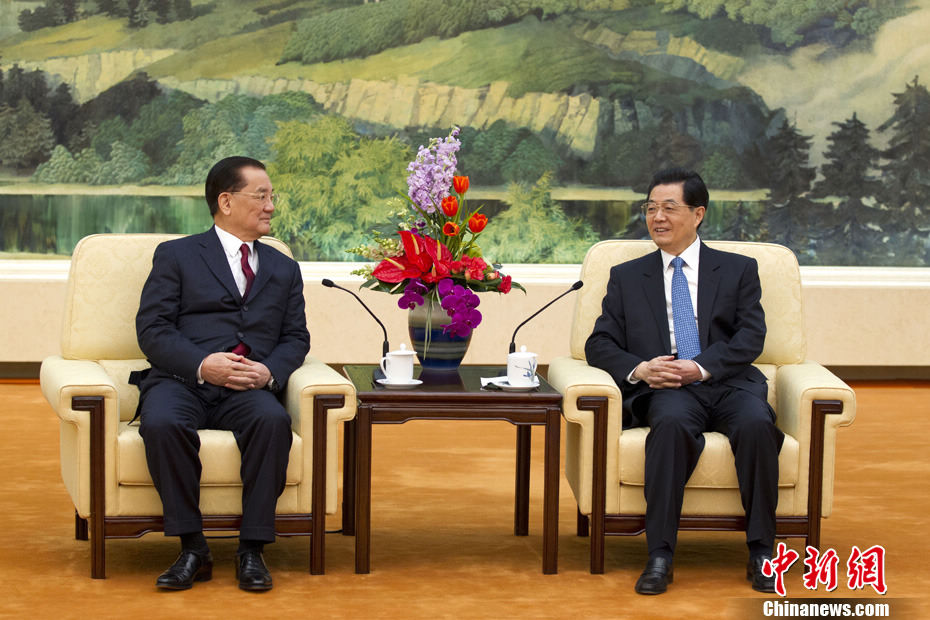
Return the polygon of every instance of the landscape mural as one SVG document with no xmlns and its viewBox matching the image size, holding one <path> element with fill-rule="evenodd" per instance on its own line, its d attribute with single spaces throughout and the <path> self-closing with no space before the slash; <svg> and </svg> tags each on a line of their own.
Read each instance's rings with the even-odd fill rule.
<svg viewBox="0 0 930 620">
<path fill-rule="evenodd" d="M 459 172 L 471 176 L 469 196 L 493 222 L 482 236 L 484 252 L 506 263 L 579 263 L 590 244 L 606 238 L 649 238 L 638 207 L 652 172 L 669 164 L 695 168 L 709 183 L 712 201 L 701 237 L 783 243 L 795 250 L 802 265 L 871 265 L 924 266 L 930 263 L 930 54 L 930 0 L 380 0 L 46 0 L 39 2 L 0 0 L 0 258 L 67 256 L 81 236 L 94 232 L 198 232 L 211 224 L 201 186 L 210 165 L 223 156 L 242 153 L 265 161 L 280 196 L 272 230 L 304 261 L 356 260 L 347 252 L 386 224 L 405 187 L 405 168 L 420 146 L 460 126 Z"/>
</svg>

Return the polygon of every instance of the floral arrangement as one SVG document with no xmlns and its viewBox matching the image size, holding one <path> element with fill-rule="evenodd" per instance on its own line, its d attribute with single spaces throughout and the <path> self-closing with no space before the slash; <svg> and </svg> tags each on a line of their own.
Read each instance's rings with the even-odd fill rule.
<svg viewBox="0 0 930 620">
<path fill-rule="evenodd" d="M 427 298 L 438 302 L 450 317 L 451 323 L 441 326 L 445 334 L 466 337 L 482 322 L 477 292 L 494 291 L 507 294 L 513 288 L 525 289 L 500 271 L 500 265 L 488 263 L 476 242 L 488 223 L 488 217 L 480 212 L 480 207 L 470 211 L 467 205 L 468 177 L 456 175 L 459 128 L 454 127 L 447 138 L 432 138 L 428 146 L 419 148 L 417 156 L 408 166 L 406 206 L 391 215 L 396 219 L 397 237 L 373 233 L 373 243 L 346 251 L 378 261 L 352 273 L 368 277 L 363 287 L 401 295 L 397 305 L 404 310 L 425 304 Z"/>
</svg>

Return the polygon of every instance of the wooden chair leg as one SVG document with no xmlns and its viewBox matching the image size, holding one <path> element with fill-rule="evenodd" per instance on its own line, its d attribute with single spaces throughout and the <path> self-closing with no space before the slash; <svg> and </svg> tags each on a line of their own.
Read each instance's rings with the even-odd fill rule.
<svg viewBox="0 0 930 620">
<path fill-rule="evenodd" d="M 90 490 L 91 510 L 89 523 L 91 547 L 91 576 L 95 579 L 104 579 L 106 574 L 105 569 L 105 459 L 104 439 L 105 435 L 105 417 L 104 398 L 100 396 L 80 396 L 72 398 L 72 409 L 76 411 L 87 411 L 90 416 Z"/>
<path fill-rule="evenodd" d="M 577 511 L 577 519 L 576 524 L 577 532 L 577 536 L 582 537 L 587 537 L 589 534 L 589 521 L 588 517 L 580 512 L 580 508 Z"/>
<path fill-rule="evenodd" d="M 75 540 L 88 540 L 88 524 L 86 519 L 80 517 L 75 509 Z"/>
</svg>

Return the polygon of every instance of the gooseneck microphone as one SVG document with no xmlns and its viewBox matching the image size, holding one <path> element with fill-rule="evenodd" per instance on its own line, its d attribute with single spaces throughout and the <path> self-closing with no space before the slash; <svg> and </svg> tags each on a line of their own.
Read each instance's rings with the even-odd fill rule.
<svg viewBox="0 0 930 620">
<path fill-rule="evenodd" d="M 331 279 L 324 278 L 321 283 L 326 287 L 339 289 L 352 295 L 365 309 L 374 319 L 382 329 L 384 334 L 384 339 L 382 347 L 382 357 L 386 356 L 389 350 L 389 346 L 387 332 L 385 326 L 363 301 L 359 297 L 359 296 L 350 290 L 335 284 Z"/>
<path fill-rule="evenodd" d="M 579 289 L 583 286 L 583 281 L 579 280 L 574 283 L 569 289 L 558 296 L 545 305 L 517 326 L 513 333 L 512 339 L 509 345 L 509 353 L 514 353 L 516 349 L 515 338 L 518 330 L 524 325 L 558 300 L 568 294 Z"/>
</svg>

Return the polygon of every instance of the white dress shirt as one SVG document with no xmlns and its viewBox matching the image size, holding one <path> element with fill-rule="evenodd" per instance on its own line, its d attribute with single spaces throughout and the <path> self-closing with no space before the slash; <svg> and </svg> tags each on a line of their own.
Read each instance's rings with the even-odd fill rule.
<svg viewBox="0 0 930 620">
<path fill-rule="evenodd" d="M 244 294 L 246 286 L 246 278 L 241 266 L 241 246 L 244 242 L 249 247 L 249 257 L 248 262 L 254 274 L 258 274 L 258 257 L 254 249 L 253 241 L 246 242 L 239 239 L 232 234 L 222 229 L 218 226 L 214 225 L 214 229 L 222 245 L 228 261 L 233 276 L 240 293 L 240 295 Z"/>
</svg>

